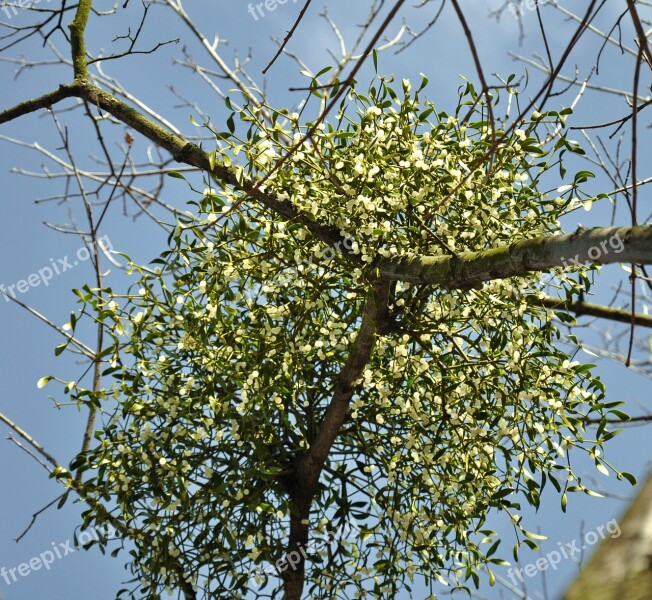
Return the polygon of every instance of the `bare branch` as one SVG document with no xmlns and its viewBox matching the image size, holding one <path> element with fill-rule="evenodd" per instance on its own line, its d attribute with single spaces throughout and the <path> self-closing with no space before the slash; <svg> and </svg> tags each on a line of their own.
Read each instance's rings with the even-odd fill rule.
<svg viewBox="0 0 652 600">
<path fill-rule="evenodd" d="M 304 5 L 299 15 L 283 40 L 274 56 L 267 65 L 262 71 L 264 75 L 274 63 L 281 54 L 297 28 L 303 18 L 309 7 L 312 0 L 306 0 Z"/>
<path fill-rule="evenodd" d="M 544 306 L 554 310 L 571 312 L 579 316 L 591 316 L 627 324 L 631 324 L 631 311 L 622 309 L 599 305 L 583 301 L 570 302 L 565 300 L 549 297 L 539 298 L 533 295 L 525 296 L 532 304 Z M 652 328 L 652 316 L 636 313 L 635 316 L 635 324 L 644 327 Z"/>
</svg>

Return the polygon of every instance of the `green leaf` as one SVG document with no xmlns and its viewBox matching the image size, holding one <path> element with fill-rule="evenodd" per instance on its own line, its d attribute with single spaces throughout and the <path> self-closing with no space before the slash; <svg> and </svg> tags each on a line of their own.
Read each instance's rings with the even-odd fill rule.
<svg viewBox="0 0 652 600">
<path fill-rule="evenodd" d="M 637 481 L 635 477 L 631 474 L 627 472 L 621 472 L 620 475 L 628 481 L 632 486 L 636 486 L 637 485 Z"/>
<path fill-rule="evenodd" d="M 589 178 L 594 178 L 595 176 L 592 172 L 588 171 L 584 170 L 586 171 L 580 171 L 575 175 L 574 182 L 575 185 L 586 182 Z"/>
<path fill-rule="evenodd" d="M 487 551 L 485 555 L 490 558 L 495 552 L 499 546 L 501 542 L 500 540 L 497 540 Z"/>
<path fill-rule="evenodd" d="M 227 128 L 232 135 L 235 131 L 234 116 L 232 113 L 228 118 L 226 122 Z"/>
<path fill-rule="evenodd" d="M 614 415 L 618 418 L 624 421 L 629 421 L 631 420 L 631 416 L 619 410 L 610 410 L 609 413 Z"/>
</svg>

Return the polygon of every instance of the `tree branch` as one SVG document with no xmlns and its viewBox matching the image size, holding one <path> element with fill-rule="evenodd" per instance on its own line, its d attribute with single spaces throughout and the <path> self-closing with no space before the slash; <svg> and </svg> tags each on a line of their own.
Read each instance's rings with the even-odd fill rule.
<svg viewBox="0 0 652 600">
<path fill-rule="evenodd" d="M 652 264 L 652 226 L 579 229 L 571 234 L 544 236 L 478 252 L 469 252 L 456 256 L 432 256 L 406 255 L 398 257 L 379 257 L 372 265 L 380 278 L 392 281 L 398 280 L 415 283 L 436 284 L 451 288 L 468 288 L 480 286 L 484 281 L 522 275 L 532 272 L 593 262 L 607 264 L 619 262 Z M 176 161 L 194 166 L 207 172 L 222 186 L 231 186 L 250 195 L 255 200 L 285 219 L 303 225 L 318 239 L 337 248 L 348 247 L 336 227 L 317 223 L 308 215 L 298 210 L 290 201 L 279 199 L 274 193 L 260 192 L 255 182 L 239 177 L 236 169 L 219 163 L 211 167 L 208 155 L 198 146 L 152 122 L 138 111 L 110 94 L 84 81 L 78 81 L 37 99 L 26 102 L 0 114 L 0 124 L 9 120 L 8 115 L 19 116 L 51 105 L 55 100 L 73 96 L 83 98 L 106 111 L 172 154 Z M 362 260 L 356 255 L 349 252 L 348 257 L 355 265 L 360 265 Z M 612 243 L 615 239 L 623 245 L 618 253 Z"/>
<path fill-rule="evenodd" d="M 476 252 L 468 252 L 456 256 L 432 256 L 406 255 L 398 257 L 380 257 L 371 264 L 376 274 L 385 279 L 417 283 L 435 284 L 450 288 L 467 288 L 478 287 L 485 281 L 525 275 L 529 273 L 562 267 L 567 268 L 593 262 L 600 264 L 625 263 L 652 264 L 652 225 L 632 227 L 615 227 L 580 229 L 573 233 L 540 237 L 516 242 L 507 246 Z M 618 240 L 619 252 L 609 243 Z"/>
<path fill-rule="evenodd" d="M 376 282 L 374 293 L 368 301 L 361 325 L 348 358 L 340 374 L 334 395 L 324 417 L 318 432 L 308 454 L 313 465 L 324 463 L 343 422 L 347 416 L 349 402 L 354 392 L 354 382 L 360 378 L 371 356 L 375 342 L 376 335 L 387 314 L 391 285 L 388 281 Z"/>
<path fill-rule="evenodd" d="M 62 85 L 56 90 L 39 97 L 23 102 L 15 106 L 0 113 L 0 124 L 8 122 L 20 117 L 44 108 L 49 109 L 55 104 L 66 98 L 75 97 L 79 96 L 76 84 L 70 85 Z"/>
<path fill-rule="evenodd" d="M 107 522 L 125 537 L 132 539 L 138 539 L 138 531 L 126 525 L 120 520 L 112 515 L 100 501 L 90 495 L 86 490 L 84 483 L 74 478 L 70 471 L 64 468 L 60 464 L 51 454 L 23 429 L 1 412 L 0 421 L 4 423 L 24 440 L 54 468 L 50 471 L 54 477 L 67 488 L 74 490 L 78 495 L 98 516 L 102 522 Z M 177 562 L 173 562 L 171 566 L 179 575 L 180 585 L 186 600 L 196 600 L 196 594 L 191 584 L 186 581 L 183 576 L 183 569 Z"/>
<path fill-rule="evenodd" d="M 622 309 L 599 305 L 582 301 L 573 302 L 551 297 L 539 298 L 533 295 L 527 295 L 527 301 L 534 305 L 544 306 L 553 310 L 566 311 L 571 312 L 579 316 L 592 316 L 622 323 L 631 324 L 631 311 Z M 637 313 L 635 316 L 635 324 L 644 327 L 652 328 L 652 316 Z"/>
<path fill-rule="evenodd" d="M 638 36 L 640 51 L 644 56 L 648 65 L 652 65 L 652 51 L 648 43 L 646 33 L 635 5 L 635 0 L 627 0 L 628 9 L 632 18 L 633 23 Z"/>
<path fill-rule="evenodd" d="M 283 574 L 285 589 L 284 600 L 299 600 L 303 591 L 305 572 L 305 558 L 301 550 L 308 542 L 309 531 L 308 522 L 311 504 L 318 487 L 319 479 L 329 453 L 348 414 L 349 405 L 355 389 L 355 382 L 360 379 L 372 353 L 377 333 L 387 319 L 388 304 L 392 287 L 390 282 L 382 281 L 374 285 L 374 291 L 368 301 L 361 325 L 348 357 L 339 375 L 331 401 L 322 421 L 315 439 L 306 454 L 299 458 L 288 481 L 288 491 L 297 511 L 291 517 L 288 553 L 294 552 L 298 554 L 298 564 L 294 561 L 294 568 L 286 570 Z"/>
<path fill-rule="evenodd" d="M 193 166 L 209 173 L 220 186 L 232 186 L 236 189 L 249 194 L 253 199 L 285 219 L 303 225 L 318 239 L 329 245 L 337 248 L 348 247 L 338 228 L 317 223 L 308 215 L 298 210 L 290 201 L 280 199 L 274 194 L 258 191 L 255 182 L 239 177 L 235 168 L 216 163 L 212 169 L 208 154 L 198 146 L 154 123 L 137 110 L 118 99 L 113 95 L 98 88 L 85 81 L 76 81 L 75 83 L 63 85 L 57 90 L 35 99 L 24 102 L 0 113 L 0 124 L 44 108 L 49 108 L 55 103 L 70 96 L 84 99 L 120 120 L 172 155 L 177 162 Z M 350 253 L 349 257 L 354 264 L 361 264 L 360 258 Z"/>
<path fill-rule="evenodd" d="M 643 415 L 641 416 L 637 416 L 626 419 L 616 418 L 606 419 L 606 422 L 612 424 L 619 424 L 646 423 L 652 421 L 652 415 Z M 584 422 L 589 425 L 596 424 L 600 424 L 604 419 L 595 418 L 593 419 L 585 419 Z"/>
<path fill-rule="evenodd" d="M 75 17 L 72 23 L 68 26 L 71 33 L 70 41 L 75 80 L 84 80 L 88 79 L 86 52 L 84 36 L 85 30 L 91 10 L 92 4 L 92 0 L 79 0 Z"/>
</svg>

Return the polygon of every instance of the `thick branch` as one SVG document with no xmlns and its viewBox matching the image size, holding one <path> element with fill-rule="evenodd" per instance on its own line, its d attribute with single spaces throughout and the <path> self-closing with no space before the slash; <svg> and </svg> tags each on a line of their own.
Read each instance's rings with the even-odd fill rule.
<svg viewBox="0 0 652 600">
<path fill-rule="evenodd" d="M 329 453 L 347 416 L 350 402 L 355 390 L 355 382 L 359 380 L 371 356 L 377 334 L 387 319 L 387 308 L 390 295 L 391 284 L 387 282 L 378 282 L 372 295 L 368 301 L 361 325 L 347 360 L 340 373 L 331 402 L 325 414 L 316 437 L 309 450 L 294 466 L 294 471 L 288 483 L 289 493 L 297 511 L 292 515 L 288 553 L 296 553 L 298 562 L 293 569 L 287 569 L 283 574 L 285 589 L 284 600 L 300 600 L 303 589 L 305 574 L 305 558 L 301 550 L 308 543 L 309 530 L 307 525 L 312 501 L 317 490 L 320 476 Z"/>
<path fill-rule="evenodd" d="M 79 0 L 75 17 L 72 23 L 68 26 L 71 32 L 71 36 L 70 40 L 75 80 L 84 80 L 88 78 L 86 54 L 84 34 L 91 10 L 92 0 Z"/>
<path fill-rule="evenodd" d="M 503 247 L 477 252 L 469 252 L 456 256 L 432 256 L 406 255 L 398 257 L 381 257 L 372 264 L 376 274 L 384 279 L 439 285 L 450 288 L 463 288 L 478 287 L 485 281 L 525 275 L 529 273 L 547 271 L 560 267 L 568 268 L 577 265 L 591 263 L 607 264 L 620 263 L 652 264 L 652 226 L 647 226 L 580 229 L 572 234 L 545 236 L 518 242 Z"/>
<path fill-rule="evenodd" d="M 20 117 L 44 108 L 48 109 L 55 104 L 66 98 L 79 96 L 78 86 L 74 85 L 61 85 L 58 89 L 42 96 L 23 102 L 0 113 L 0 124 L 8 122 Z"/>
<path fill-rule="evenodd" d="M 375 292 L 368 301 L 364 316 L 349 356 L 342 370 L 331 402 L 325 414 L 318 432 L 309 452 L 310 462 L 314 465 L 323 465 L 345 419 L 348 412 L 349 403 L 354 391 L 354 382 L 361 377 L 365 367 L 369 361 L 375 342 L 376 334 L 386 317 L 391 285 L 387 282 L 377 283 Z"/>
<path fill-rule="evenodd" d="M 78 81 L 72 84 L 61 86 L 59 90 L 20 104 L 0 114 L 0 124 L 43 108 L 48 108 L 57 101 L 69 97 L 80 97 L 107 112 L 146 137 L 158 146 L 168 151 L 178 162 L 193 166 L 209 173 L 222 186 L 231 186 L 243 192 L 250 193 L 253 199 L 285 219 L 303 225 L 318 239 L 335 248 L 349 248 L 336 227 L 317 223 L 310 215 L 301 212 L 289 201 L 278 198 L 275 194 L 258 191 L 254 191 L 256 183 L 238 176 L 237 169 L 217 163 L 211 170 L 210 160 L 207 153 L 198 146 L 154 123 L 137 110 L 108 93 L 84 81 Z M 357 264 L 361 262 L 357 256 L 349 254 L 350 259 Z"/>
<path fill-rule="evenodd" d="M 468 252 L 456 257 L 409 255 L 379 258 L 373 264 L 377 276 L 385 280 L 432 284 L 452 288 L 464 288 L 477 287 L 485 281 L 523 275 L 533 272 L 594 262 L 605 264 L 621 262 L 626 263 L 652 264 L 652 226 L 639 226 L 630 228 L 620 227 L 581 229 L 572 234 L 545 236 L 479 252 Z M 240 191 L 251 193 L 252 198 L 284 219 L 304 225 L 318 239 L 337 248 L 348 247 L 337 228 L 315 222 L 311 216 L 299 211 L 290 201 L 280 199 L 272 193 L 257 191 L 255 182 L 241 178 L 234 167 L 227 167 L 219 163 L 211 167 L 208 155 L 200 147 L 153 123 L 138 111 L 106 92 L 84 81 L 79 81 L 37 99 L 19 105 L 0 114 L 0 124 L 18 116 L 49 106 L 59 99 L 72 96 L 83 98 L 114 116 L 172 154 L 176 161 L 207 171 L 222 186 L 229 185 Z M 361 264 L 357 255 L 348 254 L 348 258 L 355 264 Z"/>
</svg>

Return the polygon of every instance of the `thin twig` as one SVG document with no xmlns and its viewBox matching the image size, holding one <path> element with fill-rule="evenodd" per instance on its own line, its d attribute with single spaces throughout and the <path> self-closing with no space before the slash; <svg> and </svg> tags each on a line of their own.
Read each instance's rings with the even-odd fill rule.
<svg viewBox="0 0 652 600">
<path fill-rule="evenodd" d="M 271 67 L 282 53 L 287 44 L 293 35 L 298 26 L 306 13 L 308 8 L 312 1 L 313 0 L 306 0 L 306 1 L 299 15 L 291 28 L 280 45 L 279 48 L 271 60 L 267 65 L 262 71 L 263 74 L 266 74 Z"/>
</svg>

